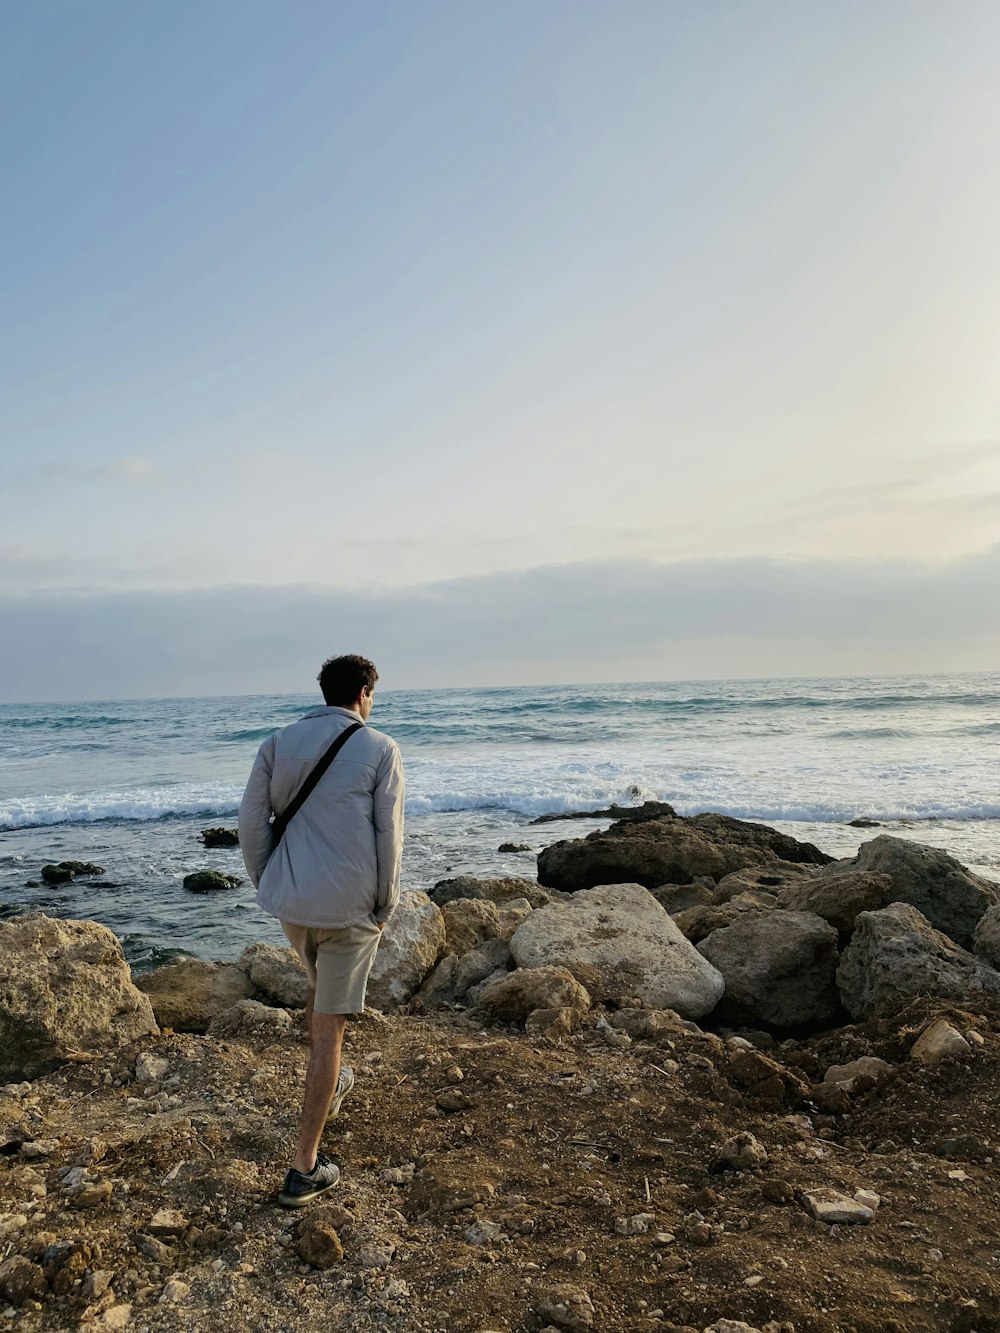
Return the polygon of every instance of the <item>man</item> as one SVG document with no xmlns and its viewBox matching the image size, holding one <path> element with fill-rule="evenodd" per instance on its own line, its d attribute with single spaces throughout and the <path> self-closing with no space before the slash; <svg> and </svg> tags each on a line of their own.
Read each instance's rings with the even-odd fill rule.
<svg viewBox="0 0 1000 1333">
<path fill-rule="evenodd" d="M 350 654 L 325 661 L 318 678 L 326 704 L 272 735 L 260 747 L 239 811 L 240 843 L 248 873 L 258 890 L 257 904 L 276 917 L 303 962 L 309 981 L 306 1021 L 310 1050 L 297 1151 L 278 1198 L 283 1207 L 302 1206 L 338 1183 L 341 1171 L 317 1149 L 327 1119 L 336 1116 L 354 1081 L 353 1072 L 340 1061 L 347 1016 L 363 1011 L 367 982 L 384 925 L 398 903 L 403 829 L 404 777 L 398 746 L 387 736 L 364 725 L 370 715 L 378 672 L 368 659 Z M 283 814 L 333 742 L 350 727 L 356 727 L 292 818 L 276 846 L 270 816 Z"/>
</svg>

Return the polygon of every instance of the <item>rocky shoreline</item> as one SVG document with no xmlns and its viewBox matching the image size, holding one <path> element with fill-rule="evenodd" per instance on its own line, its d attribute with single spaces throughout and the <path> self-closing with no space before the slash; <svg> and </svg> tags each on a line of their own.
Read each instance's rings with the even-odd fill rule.
<svg viewBox="0 0 1000 1333">
<path fill-rule="evenodd" d="M 608 830 L 554 844 L 539 855 L 537 878 L 443 880 L 428 894 L 408 893 L 386 933 L 369 994 L 374 1008 L 348 1030 L 358 1087 L 326 1138 L 345 1175 L 337 1197 L 291 1217 L 273 1204 L 294 1132 L 305 1059 L 303 974 L 289 952 L 255 943 L 233 964 L 184 959 L 132 978 L 116 938 L 101 925 L 31 915 L 0 924 L 0 1315 L 16 1328 L 263 1329 L 522 1330 L 711 1330 L 715 1333 L 1000 1329 L 1000 1208 L 995 1121 L 1000 1082 L 1000 889 L 938 850 L 879 835 L 844 862 L 765 827 L 713 815 L 684 819 L 659 805 L 628 813 Z"/>
</svg>

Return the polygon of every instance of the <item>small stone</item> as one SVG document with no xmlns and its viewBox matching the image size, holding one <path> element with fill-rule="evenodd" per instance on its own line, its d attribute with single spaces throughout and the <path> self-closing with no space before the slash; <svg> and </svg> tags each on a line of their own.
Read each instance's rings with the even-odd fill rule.
<svg viewBox="0 0 1000 1333">
<path fill-rule="evenodd" d="M 744 1281 L 744 1286 L 751 1288 L 755 1287 L 761 1284 L 764 1280 L 763 1275 L 755 1274 L 747 1277 Z"/>
<path fill-rule="evenodd" d="M 959 1057 L 970 1054 L 972 1048 L 960 1032 L 944 1019 L 940 1018 L 931 1022 L 922 1032 L 912 1047 L 910 1053 L 910 1058 L 928 1066 L 933 1066 L 948 1057 Z"/>
<path fill-rule="evenodd" d="M 156 1211 L 149 1224 L 149 1231 L 156 1236 L 179 1236 L 188 1228 L 189 1222 L 183 1213 L 174 1209 L 164 1208 Z"/>
<path fill-rule="evenodd" d="M 627 1218 L 618 1218 L 615 1223 L 615 1234 L 626 1236 L 645 1234 L 649 1231 L 651 1224 L 655 1222 L 655 1213 L 639 1213 Z"/>
<path fill-rule="evenodd" d="M 90 1301 L 97 1299 L 104 1295 L 113 1280 L 114 1274 L 111 1270 L 102 1270 L 92 1270 L 86 1278 L 82 1290 L 82 1295 L 85 1300 Z"/>
<path fill-rule="evenodd" d="M 439 1110 L 448 1113 L 453 1113 L 468 1110 L 475 1104 L 466 1094 L 457 1089 L 446 1089 L 436 1096 L 435 1103 Z"/>
<path fill-rule="evenodd" d="M 966 1181 L 970 1178 L 967 1172 L 961 1169 L 947 1171 L 947 1178 L 958 1182 L 962 1182 Z"/>
<path fill-rule="evenodd" d="M 872 1209 L 835 1190 L 825 1187 L 803 1193 L 803 1199 L 807 1210 L 817 1221 L 827 1225 L 835 1225 L 869 1223 L 875 1214 Z"/>
<path fill-rule="evenodd" d="M 27 1301 L 40 1299 L 47 1293 L 47 1284 L 45 1275 L 41 1268 L 22 1255 L 16 1255 L 0 1264 L 0 1292 L 13 1306 L 23 1306 Z"/>
<path fill-rule="evenodd" d="M 658 1232 L 654 1237 L 653 1244 L 659 1247 L 665 1247 L 674 1244 L 676 1240 L 674 1233 L 668 1232 Z"/>
<path fill-rule="evenodd" d="M 446 1081 L 451 1084 L 457 1084 L 463 1081 L 465 1077 L 463 1070 L 456 1063 L 443 1071 L 443 1076 Z"/>
<path fill-rule="evenodd" d="M 111 1198 L 113 1191 L 113 1185 L 111 1181 L 105 1180 L 100 1182 L 87 1184 L 71 1199 L 72 1206 L 77 1209 L 87 1209 L 97 1207 Z"/>
<path fill-rule="evenodd" d="M 593 1304 L 589 1295 L 584 1289 L 562 1284 L 551 1291 L 547 1297 L 539 1301 L 536 1309 L 539 1316 L 557 1329 L 564 1330 L 568 1333 L 588 1333 L 593 1328 L 595 1313 Z"/>
<path fill-rule="evenodd" d="M 685 1236 L 689 1243 L 702 1247 L 710 1246 L 715 1242 L 716 1236 L 712 1227 L 704 1220 L 693 1224 L 686 1229 Z"/>
<path fill-rule="evenodd" d="M 0 1239 L 5 1238 L 27 1225 L 27 1216 L 23 1214 L 11 1213 L 2 1213 L 0 1216 Z"/>
<path fill-rule="evenodd" d="M 411 1162 L 398 1167 L 387 1168 L 380 1175 L 380 1180 L 384 1183 L 392 1185 L 404 1185 L 412 1182 L 415 1171 L 415 1164 Z"/>
<path fill-rule="evenodd" d="M 467 1243 L 479 1246 L 491 1244 L 503 1238 L 502 1228 L 497 1224 L 483 1220 L 479 1220 L 471 1225 L 464 1233 L 464 1238 Z"/>
<path fill-rule="evenodd" d="M 103 1313 L 100 1326 L 113 1329 L 124 1329 L 130 1321 L 132 1313 L 132 1305 L 127 1303 L 123 1303 L 111 1307 Z"/>
<path fill-rule="evenodd" d="M 743 1132 L 725 1141 L 722 1146 L 717 1162 L 717 1166 L 741 1171 L 758 1169 L 769 1161 L 767 1151 L 754 1135 L 748 1132 Z"/>
<path fill-rule="evenodd" d="M 786 1180 L 775 1178 L 764 1180 L 761 1184 L 761 1191 L 769 1201 L 780 1204 L 788 1204 L 794 1199 L 794 1191 L 790 1183 Z"/>
<path fill-rule="evenodd" d="M 144 1050 L 136 1059 L 135 1070 L 136 1081 L 141 1084 L 156 1083 L 168 1073 L 170 1066 L 169 1060 Z"/>
<path fill-rule="evenodd" d="M 925 1258 L 928 1262 L 935 1263 L 943 1261 L 944 1256 L 942 1251 L 937 1248 L 929 1248 L 925 1254 Z"/>
<path fill-rule="evenodd" d="M 881 1197 L 876 1192 L 866 1189 L 860 1188 L 855 1191 L 854 1197 L 857 1202 L 870 1209 L 874 1212 L 877 1211 L 881 1203 Z"/>
<path fill-rule="evenodd" d="M 974 1029 L 970 1029 L 964 1034 L 967 1041 L 976 1046 L 981 1047 L 985 1046 L 985 1039 L 981 1033 Z"/>
<path fill-rule="evenodd" d="M 357 1259 L 359 1267 L 363 1269 L 380 1269 L 388 1267 L 391 1263 L 395 1252 L 395 1247 L 391 1245 L 370 1244 L 362 1249 Z"/>
<path fill-rule="evenodd" d="M 41 1139 L 27 1142 L 22 1145 L 21 1152 L 24 1157 L 30 1159 L 35 1159 L 50 1156 L 58 1149 L 60 1142 L 56 1139 Z"/>
<path fill-rule="evenodd" d="M 296 1245 L 296 1252 L 301 1259 L 311 1267 L 324 1270 L 331 1268 L 343 1258 L 344 1250 L 337 1231 L 323 1216 L 313 1216 L 305 1219 L 299 1229 Z"/>
<path fill-rule="evenodd" d="M 176 1277 L 172 1277 L 167 1281 L 159 1298 L 159 1304 L 176 1304 L 186 1300 L 190 1293 L 190 1288 L 188 1284 Z"/>
</svg>

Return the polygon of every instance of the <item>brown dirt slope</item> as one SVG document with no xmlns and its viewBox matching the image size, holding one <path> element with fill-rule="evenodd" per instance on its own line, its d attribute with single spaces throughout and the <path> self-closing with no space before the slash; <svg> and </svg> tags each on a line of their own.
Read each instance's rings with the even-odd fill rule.
<svg viewBox="0 0 1000 1333">
<path fill-rule="evenodd" d="M 722 1318 L 794 1333 L 1000 1329 L 1000 1194 L 993 1148 L 1000 1081 L 1000 1010 L 946 1011 L 986 1039 L 971 1057 L 924 1072 L 908 1061 L 908 1037 L 931 1011 L 926 1005 L 895 1020 L 785 1044 L 767 1054 L 814 1080 L 833 1062 L 875 1053 L 896 1065 L 884 1082 L 854 1092 L 841 1114 L 810 1114 L 809 1103 L 766 1111 L 730 1078 L 730 1054 L 716 1036 L 673 1030 L 646 1042 L 594 1027 L 560 1044 L 505 1030 L 482 1033 L 463 1015 L 365 1017 L 348 1035 L 357 1084 L 325 1145 L 343 1166 L 343 1186 L 308 1211 L 336 1227 L 345 1255 L 328 1270 L 305 1265 L 297 1252 L 303 1215 L 279 1211 L 273 1198 L 289 1156 L 306 1053 L 301 1032 L 276 1044 L 164 1034 L 92 1064 L 77 1064 L 0 1095 L 1 1316 L 15 1329 L 251 1330 L 528 1331 L 546 1326 L 604 1333 L 705 1327 Z M 823 1186 L 877 1192 L 882 1201 L 869 1225 L 825 1227 L 806 1214 L 801 1192 Z M 754 1171 L 719 1169 L 720 1147 L 741 1130 L 756 1135 L 770 1159 Z M 164 1059 L 151 1082 L 135 1083 L 135 1059 L 141 1051 Z"/>
</svg>

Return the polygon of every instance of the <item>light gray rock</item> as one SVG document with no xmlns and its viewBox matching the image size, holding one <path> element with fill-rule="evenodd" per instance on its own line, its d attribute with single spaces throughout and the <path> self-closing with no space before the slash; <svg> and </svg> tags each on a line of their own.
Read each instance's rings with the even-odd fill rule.
<svg viewBox="0 0 1000 1333">
<path fill-rule="evenodd" d="M 434 967 L 445 944 L 445 927 L 440 909 L 423 892 L 405 891 L 396 910 L 385 927 L 368 984 L 367 1003 L 374 1008 L 387 1011 L 407 1002 Z"/>
<path fill-rule="evenodd" d="M 815 1219 L 829 1225 L 868 1224 L 874 1216 L 874 1210 L 859 1201 L 831 1188 L 824 1187 L 804 1192 L 803 1200 L 807 1209 Z"/>
<path fill-rule="evenodd" d="M 290 948 L 279 948 L 258 940 L 245 949 L 238 960 L 239 967 L 249 976 L 255 987 L 267 1001 L 288 1008 L 304 1008 L 307 1002 L 308 990 L 308 979 L 304 968 L 296 952 Z"/>
<path fill-rule="evenodd" d="M 577 893 L 569 902 L 536 909 L 514 934 L 509 947 L 517 965 L 529 969 L 549 965 L 564 966 L 592 991 L 591 976 L 606 995 L 637 998 L 653 1009 L 674 1009 L 684 1017 L 699 1018 L 712 1010 L 722 996 L 723 981 L 716 969 L 697 953 L 650 892 L 636 883 L 595 888 Z"/>
<path fill-rule="evenodd" d="M 910 1051 L 910 1058 L 931 1068 L 947 1057 L 960 1057 L 969 1055 L 972 1049 L 971 1045 L 961 1033 L 944 1018 L 937 1018 L 924 1027 Z"/>
<path fill-rule="evenodd" d="M 447 955 L 424 981 L 413 997 L 414 1004 L 419 1003 L 420 1009 L 427 1011 L 448 1003 L 456 1003 L 462 1000 L 472 988 L 487 979 L 499 969 L 505 970 L 510 958 L 510 950 L 506 941 L 498 937 L 484 942 L 480 947 L 469 952 L 460 958 L 454 954 Z"/>
<path fill-rule="evenodd" d="M 842 1086 L 845 1092 L 850 1092 L 859 1078 L 879 1079 L 892 1071 L 892 1065 L 878 1057 L 862 1056 L 848 1063 L 830 1066 L 824 1076 L 824 1083 Z"/>
<path fill-rule="evenodd" d="M 92 921 L 56 920 L 40 914 L 31 914 L 0 924 L 0 1082 L 14 1082 L 46 1072 L 77 1052 L 104 1052 L 159 1031 L 150 1001 L 134 984 L 119 941 L 109 929 Z"/>
<path fill-rule="evenodd" d="M 1000 969 L 1000 904 L 988 908 L 979 921 L 974 932 L 974 952 L 992 968 Z"/>
<path fill-rule="evenodd" d="M 905 839 L 882 835 L 861 845 L 853 862 L 836 862 L 841 870 L 848 868 L 888 875 L 892 884 L 892 901 L 908 903 L 917 909 L 931 924 L 965 949 L 971 949 L 976 926 L 988 908 L 1000 903 L 1000 886 L 974 875 L 947 852 Z M 830 867 L 823 873 L 841 873 Z"/>
<path fill-rule="evenodd" d="M 255 987 L 249 976 L 236 964 L 224 964 L 192 958 L 181 958 L 149 972 L 135 976 L 135 985 L 148 995 L 158 1024 L 180 1032 L 205 1033 L 213 1017 L 242 999 L 252 997 Z"/>
<path fill-rule="evenodd" d="M 844 1007 L 857 1022 L 891 1015 L 920 995 L 960 1001 L 981 992 L 1000 993 L 1000 976 L 931 925 L 910 903 L 894 903 L 879 911 L 860 913 L 856 920 L 853 937 L 842 957 L 836 980 Z"/>
<path fill-rule="evenodd" d="M 719 1017 L 735 1023 L 762 1021 L 779 1028 L 790 1028 L 831 1018 L 837 1009 L 836 973 L 838 958 L 836 931 L 815 914 L 774 909 L 743 913 L 733 924 L 710 935 L 698 945 L 698 951 L 716 967 L 725 980 L 725 996 L 719 1010 Z"/>
</svg>

